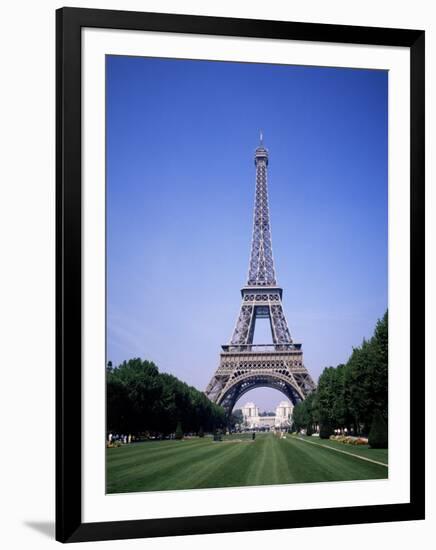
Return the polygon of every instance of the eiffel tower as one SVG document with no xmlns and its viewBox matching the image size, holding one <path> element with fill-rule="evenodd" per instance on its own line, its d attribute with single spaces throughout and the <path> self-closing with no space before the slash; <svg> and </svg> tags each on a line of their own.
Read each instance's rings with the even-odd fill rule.
<svg viewBox="0 0 436 550">
<path fill-rule="evenodd" d="M 256 182 L 253 233 L 247 285 L 241 289 L 242 303 L 233 334 L 230 343 L 221 347 L 220 364 L 207 387 L 205 394 L 214 402 L 224 407 L 229 414 L 240 397 L 247 392 L 257 387 L 269 387 L 279 390 L 289 398 L 294 405 L 304 399 L 316 386 L 304 365 L 303 359 L 302 344 L 293 342 L 282 306 L 282 289 L 277 285 L 272 252 L 272 246 L 268 199 L 267 171 L 269 152 L 263 145 L 263 137 L 261 132 L 260 144 L 255 151 Z M 269 318 L 273 344 L 254 345 L 253 340 L 256 321 L 260 318 Z"/>
</svg>

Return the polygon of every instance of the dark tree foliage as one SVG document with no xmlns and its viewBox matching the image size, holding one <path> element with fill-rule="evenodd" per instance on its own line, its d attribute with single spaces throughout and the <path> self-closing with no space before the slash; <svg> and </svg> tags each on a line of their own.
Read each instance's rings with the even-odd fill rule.
<svg viewBox="0 0 436 550">
<path fill-rule="evenodd" d="M 107 384 L 107 423 L 108 427 L 112 426 L 117 427 L 117 431 L 124 432 L 129 431 L 129 423 L 133 413 L 127 391 L 124 385 L 120 381 L 116 379 Z"/>
<path fill-rule="evenodd" d="M 232 411 L 232 412 L 229 419 L 229 426 L 230 428 L 234 428 L 237 424 L 241 425 L 243 422 L 243 417 L 242 410 L 240 409 L 236 409 Z"/>
<path fill-rule="evenodd" d="M 380 411 L 376 410 L 372 421 L 371 428 L 369 433 L 368 442 L 371 448 L 379 448 L 383 449 L 388 448 L 388 433 L 387 424 Z"/>
<path fill-rule="evenodd" d="M 182 427 L 180 422 L 178 422 L 176 427 L 175 434 L 175 438 L 176 440 L 180 440 L 183 439 L 183 432 Z"/>
<path fill-rule="evenodd" d="M 309 436 L 314 432 L 318 419 L 318 406 L 315 398 L 316 396 L 314 392 L 311 392 L 304 401 L 299 403 L 293 410 L 293 428 L 297 431 L 304 429 Z"/>
<path fill-rule="evenodd" d="M 179 421 L 186 432 L 197 432 L 201 429 L 212 432 L 216 427 L 226 425 L 226 415 L 223 408 L 211 402 L 203 393 L 179 380 L 174 376 L 160 372 L 154 363 L 137 358 L 124 362 L 117 367 L 108 364 L 107 371 L 107 427 L 109 431 L 138 433 L 148 431 L 166 434 L 173 433 Z"/>
<path fill-rule="evenodd" d="M 369 341 L 364 340 L 361 346 L 354 349 L 346 364 L 325 368 L 319 379 L 317 389 L 294 408 L 293 419 L 295 430 L 307 429 L 309 433 L 316 424 L 325 435 L 337 428 L 346 428 L 356 434 L 368 434 L 376 409 L 386 424 L 388 412 L 388 311 L 382 319 L 377 322 L 373 336 Z"/>
<path fill-rule="evenodd" d="M 333 430 L 332 425 L 329 420 L 330 419 L 322 419 L 320 420 L 319 429 L 319 437 L 322 439 L 327 439 L 333 434 Z"/>
</svg>

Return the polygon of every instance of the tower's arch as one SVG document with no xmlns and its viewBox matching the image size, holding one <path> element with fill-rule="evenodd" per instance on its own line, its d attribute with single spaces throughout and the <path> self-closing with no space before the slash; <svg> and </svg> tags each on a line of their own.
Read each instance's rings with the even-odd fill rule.
<svg viewBox="0 0 436 550">
<path fill-rule="evenodd" d="M 217 403 L 225 408 L 230 414 L 238 400 L 242 398 L 244 394 L 260 387 L 275 389 L 287 398 L 291 402 L 293 406 L 302 401 L 305 397 L 296 383 L 285 374 L 279 373 L 263 373 L 253 374 L 247 373 L 240 376 L 235 376 L 229 385 L 222 393 Z"/>
</svg>

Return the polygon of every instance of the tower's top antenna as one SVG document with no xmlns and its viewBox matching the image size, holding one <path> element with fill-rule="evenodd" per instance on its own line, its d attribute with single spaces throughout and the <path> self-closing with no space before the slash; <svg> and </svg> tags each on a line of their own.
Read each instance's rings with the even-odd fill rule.
<svg viewBox="0 0 436 550">
<path fill-rule="evenodd" d="M 268 150 L 264 148 L 263 139 L 263 132 L 261 129 L 259 132 L 259 138 L 260 142 L 258 146 L 255 151 L 255 162 L 256 166 L 259 160 L 262 160 L 266 162 L 266 166 L 268 163 Z"/>
</svg>

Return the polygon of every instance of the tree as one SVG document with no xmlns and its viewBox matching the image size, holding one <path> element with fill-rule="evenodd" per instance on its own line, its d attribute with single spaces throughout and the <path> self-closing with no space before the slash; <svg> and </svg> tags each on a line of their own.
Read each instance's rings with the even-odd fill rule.
<svg viewBox="0 0 436 550">
<path fill-rule="evenodd" d="M 226 424 L 226 414 L 223 408 L 211 402 L 204 394 L 193 387 L 186 384 L 170 374 L 160 373 L 157 367 L 154 363 L 136 358 L 122 363 L 116 368 L 109 363 L 107 367 L 107 407 L 108 427 L 111 431 L 128 432 L 140 432 L 149 431 L 167 434 L 172 433 L 179 420 L 188 432 L 198 432 L 201 425 L 204 430 L 211 431 Z"/>
<path fill-rule="evenodd" d="M 242 409 L 236 409 L 232 411 L 232 412 L 229 419 L 229 424 L 230 428 L 234 428 L 237 424 L 242 425 L 244 420 L 243 419 Z"/>
<path fill-rule="evenodd" d="M 373 372 L 373 397 L 374 405 L 381 413 L 385 421 L 388 416 L 388 311 L 377 323 L 373 338 L 374 355 Z"/>
<path fill-rule="evenodd" d="M 362 427 L 364 433 L 368 433 L 372 422 L 374 410 L 378 409 L 386 421 L 388 413 L 388 312 L 386 312 L 382 319 L 377 322 L 373 337 L 368 341 L 364 340 L 361 347 L 355 348 L 346 366 L 345 380 L 346 380 L 349 411 L 358 433 Z"/>
<path fill-rule="evenodd" d="M 331 424 L 328 418 L 324 419 L 320 419 L 320 426 L 319 437 L 322 439 L 328 439 L 333 433 L 333 429 Z"/>
<path fill-rule="evenodd" d="M 380 411 L 376 410 L 374 415 L 369 434 L 368 443 L 371 448 L 379 448 L 383 449 L 388 448 L 388 431 L 386 422 L 383 417 Z"/>
<path fill-rule="evenodd" d="M 334 413 L 334 406 L 339 397 L 337 378 L 337 370 L 333 367 L 326 367 L 319 378 L 317 390 L 317 398 L 318 404 L 320 425 L 330 426 L 335 422 Z"/>
<path fill-rule="evenodd" d="M 345 428 L 350 429 L 353 425 L 355 434 L 368 433 L 372 424 L 374 411 L 378 409 L 385 422 L 388 416 L 388 311 L 381 320 L 378 320 L 373 335 L 370 340 L 363 340 L 361 346 L 354 348 L 351 355 L 346 364 L 342 364 L 335 367 L 330 366 L 324 369 L 318 381 L 317 389 L 308 396 L 306 400 L 296 406 L 293 413 L 293 425 L 295 430 L 306 429 L 309 434 L 315 424 L 320 424 L 320 437 L 327 437 L 337 428 Z"/>
<path fill-rule="evenodd" d="M 317 409 L 316 396 L 315 392 L 311 392 L 304 401 L 299 402 L 294 408 L 292 417 L 293 425 L 295 431 L 306 430 L 307 435 L 311 435 L 314 430 L 314 424 L 317 423 Z"/>
<path fill-rule="evenodd" d="M 183 432 L 180 420 L 177 424 L 177 426 L 175 432 L 175 439 L 179 440 L 183 439 Z"/>
<path fill-rule="evenodd" d="M 107 386 L 107 428 L 109 432 L 114 431 L 124 432 L 129 431 L 129 426 L 131 422 L 132 415 L 131 404 L 129 400 L 128 393 L 126 389 L 120 381 L 116 379 L 108 379 Z"/>
</svg>

